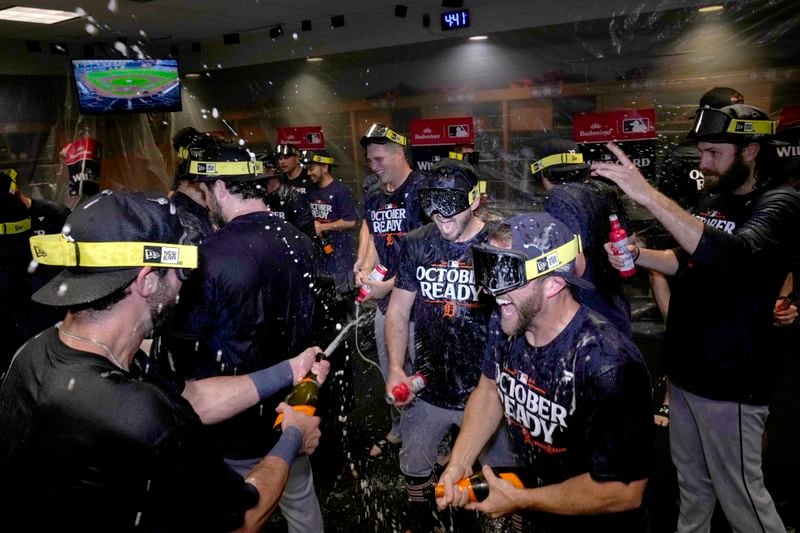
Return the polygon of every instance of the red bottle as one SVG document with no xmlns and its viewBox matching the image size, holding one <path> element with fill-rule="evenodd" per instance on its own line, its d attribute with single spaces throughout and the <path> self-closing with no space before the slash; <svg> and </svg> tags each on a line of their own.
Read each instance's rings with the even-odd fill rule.
<svg viewBox="0 0 800 533">
<path fill-rule="evenodd" d="M 622 278 L 627 278 L 633 276 L 636 272 L 633 255 L 628 249 L 628 234 L 621 225 L 616 214 L 611 214 L 609 217 L 611 228 L 609 235 L 609 239 L 613 246 L 615 255 L 623 256 L 624 260 L 623 268 L 618 272 Z"/>
<path fill-rule="evenodd" d="M 400 383 L 394 386 L 391 391 L 384 396 L 387 403 L 392 404 L 397 401 L 402 402 L 406 401 L 412 391 L 416 394 L 426 386 L 428 382 L 426 377 L 422 373 L 418 372 L 410 377 L 411 384 L 410 388 L 406 383 Z"/>
<path fill-rule="evenodd" d="M 368 277 L 370 280 L 377 281 L 382 281 L 387 273 L 388 269 L 382 265 L 378 263 L 371 272 Z M 358 304 L 362 303 L 372 289 L 366 285 L 362 285 L 359 290 L 359 292 L 355 300 Z"/>
</svg>

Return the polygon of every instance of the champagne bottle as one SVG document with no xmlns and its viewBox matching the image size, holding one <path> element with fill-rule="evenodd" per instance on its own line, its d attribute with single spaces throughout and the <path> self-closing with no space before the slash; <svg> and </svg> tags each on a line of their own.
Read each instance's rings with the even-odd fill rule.
<svg viewBox="0 0 800 533">
<path fill-rule="evenodd" d="M 468 491 L 470 502 L 479 502 L 485 500 L 489 494 L 489 484 L 481 471 L 458 481 L 457 485 L 461 491 Z M 495 475 L 510 482 L 518 489 L 525 489 L 522 479 L 524 477 L 524 467 L 491 467 Z M 444 496 L 444 484 L 438 483 L 435 489 L 435 494 L 436 498 L 440 498 Z"/>
<path fill-rule="evenodd" d="M 303 379 L 296 385 L 292 389 L 285 401 L 293 409 L 309 416 L 313 416 L 316 411 L 316 407 L 319 395 L 320 385 L 317 380 L 317 376 L 313 372 L 309 371 Z M 283 419 L 283 413 L 279 413 L 272 428 L 281 431 L 281 423 Z M 321 356 L 319 353 L 316 360 L 320 360 Z"/>
<path fill-rule="evenodd" d="M 636 272 L 633 255 L 628 249 L 628 237 L 627 233 L 620 223 L 616 214 L 611 214 L 609 218 L 611 229 L 609 236 L 610 242 L 612 243 L 615 255 L 622 256 L 624 260 L 623 268 L 619 272 L 620 277 L 625 278 L 633 276 Z"/>
<path fill-rule="evenodd" d="M 333 254 L 334 248 L 333 242 L 330 239 L 326 232 L 322 232 L 319 237 L 320 243 L 322 250 L 325 255 L 329 255 Z"/>
</svg>

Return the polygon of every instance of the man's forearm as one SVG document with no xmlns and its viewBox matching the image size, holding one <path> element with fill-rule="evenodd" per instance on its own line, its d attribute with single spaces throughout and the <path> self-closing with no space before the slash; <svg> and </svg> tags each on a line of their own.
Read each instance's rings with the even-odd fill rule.
<svg viewBox="0 0 800 533">
<path fill-rule="evenodd" d="M 651 187 L 652 191 L 643 204 L 675 239 L 679 245 L 690 254 L 694 253 L 704 232 L 704 223 L 700 220 L 685 210 L 674 201 L 662 193 Z"/>
<path fill-rule="evenodd" d="M 638 255 L 635 261 L 635 265 L 669 276 L 674 275 L 677 271 L 679 265 L 678 260 L 675 254 L 672 250 L 656 250 L 640 247 Z"/>
<path fill-rule="evenodd" d="M 288 361 L 284 361 L 266 369 L 246 375 L 236 376 L 217 376 L 186 382 L 182 395 L 191 405 L 200 418 L 203 424 L 210 425 L 226 420 L 257 404 L 261 400 L 274 394 L 283 388 L 292 384 L 292 371 Z"/>
<path fill-rule="evenodd" d="M 266 456 L 248 475 L 245 480 L 255 486 L 259 494 L 258 504 L 247 511 L 244 518 L 245 526 L 239 531 L 248 532 L 259 532 L 266 520 L 277 506 L 288 479 L 290 465 L 280 458 L 273 456 Z"/>
<path fill-rule="evenodd" d="M 410 315 L 416 293 L 398 289 L 394 289 L 392 294 L 386 315 L 384 331 L 389 359 L 390 369 L 403 369 L 408 346 L 408 338 Z"/>
<path fill-rule="evenodd" d="M 588 472 L 565 480 L 560 483 L 522 491 L 519 492 L 518 500 L 519 508 L 563 515 L 588 515 L 620 512 L 638 508 L 641 504 L 647 479 L 625 483 L 617 481 L 600 482 L 593 479 Z"/>
<path fill-rule="evenodd" d="M 355 227 L 356 223 L 354 220 L 349 220 L 340 219 L 322 224 L 321 228 L 324 231 L 342 231 L 351 229 Z"/>
</svg>

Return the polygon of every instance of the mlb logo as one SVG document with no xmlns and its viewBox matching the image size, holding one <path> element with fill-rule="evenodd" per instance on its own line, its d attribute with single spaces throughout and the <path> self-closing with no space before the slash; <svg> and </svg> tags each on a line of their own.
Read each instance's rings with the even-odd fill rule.
<svg viewBox="0 0 800 533">
<path fill-rule="evenodd" d="M 648 118 L 640 117 L 635 118 L 625 119 L 623 121 L 623 132 L 628 133 L 645 133 L 650 131 L 650 122 Z"/>
<path fill-rule="evenodd" d="M 459 268 L 460 264 L 461 263 L 457 260 L 452 260 L 454 261 L 449 261 L 448 264 L 449 268 Z"/>
<path fill-rule="evenodd" d="M 560 265 L 557 253 L 552 253 L 545 257 L 547 262 L 548 268 L 554 268 Z"/>
</svg>

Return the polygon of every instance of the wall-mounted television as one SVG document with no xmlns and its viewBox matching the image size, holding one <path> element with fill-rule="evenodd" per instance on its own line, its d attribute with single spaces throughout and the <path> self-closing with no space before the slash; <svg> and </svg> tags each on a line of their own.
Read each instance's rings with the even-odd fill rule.
<svg viewBox="0 0 800 533">
<path fill-rule="evenodd" d="M 84 114 L 109 114 L 181 111 L 181 92 L 178 71 L 178 63 L 176 59 L 155 59 L 149 60 L 127 59 L 80 59 L 72 61 L 73 71 L 80 112 Z"/>
</svg>

